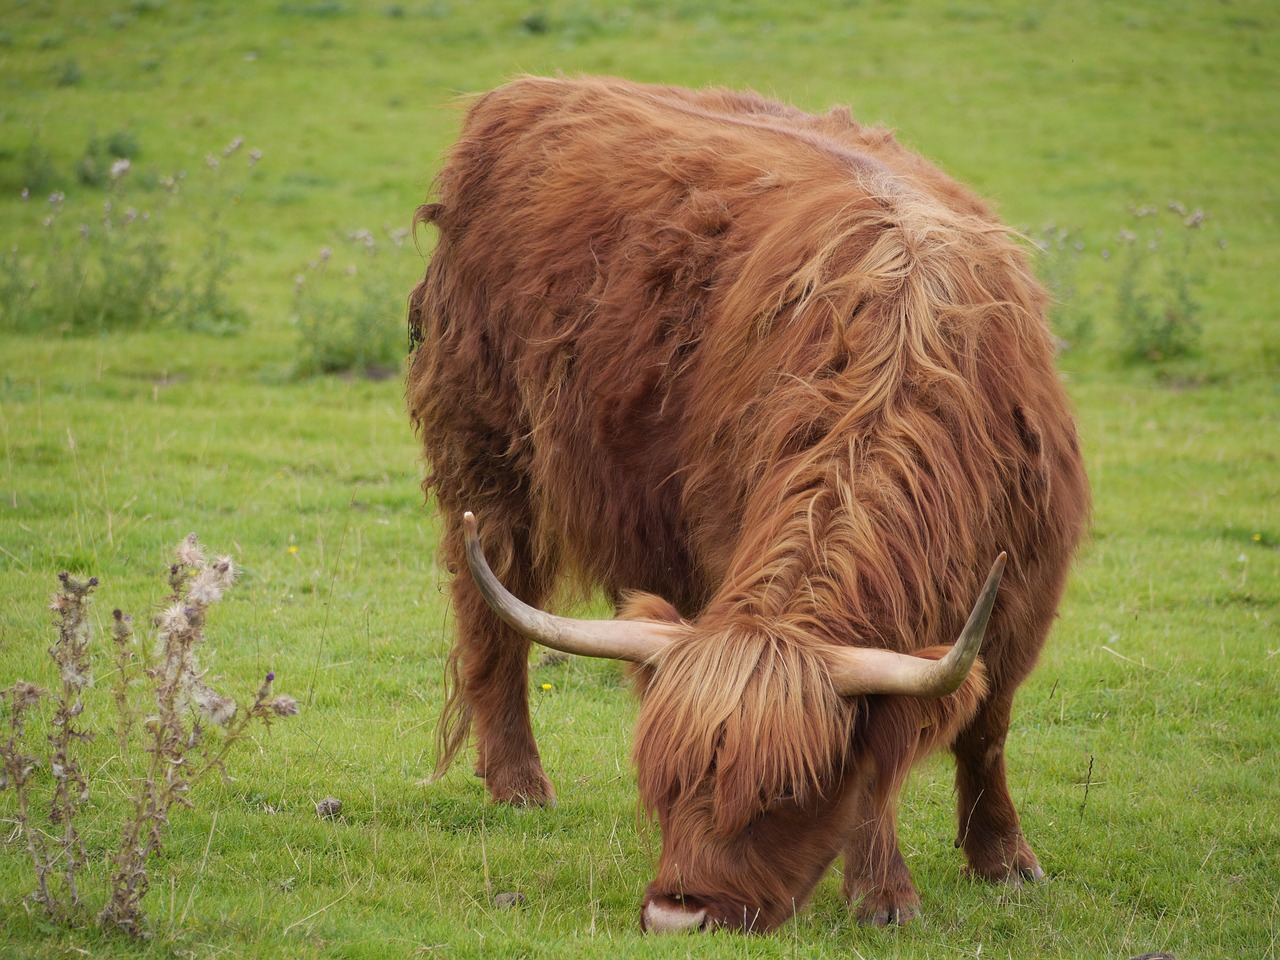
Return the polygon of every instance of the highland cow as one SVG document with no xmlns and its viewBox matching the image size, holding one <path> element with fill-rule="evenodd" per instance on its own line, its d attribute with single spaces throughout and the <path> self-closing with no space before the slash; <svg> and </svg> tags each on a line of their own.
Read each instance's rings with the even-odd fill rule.
<svg viewBox="0 0 1280 960">
<path fill-rule="evenodd" d="M 661 857 L 640 909 L 645 929 L 773 929 L 801 906 L 836 856 L 843 856 L 844 894 L 862 922 L 906 923 L 921 905 L 896 839 L 897 796 L 914 762 L 947 748 L 956 758 L 958 840 L 973 875 L 1010 884 L 1043 877 L 1009 794 L 1003 751 L 1015 690 L 1033 668 L 1050 628 L 1088 509 L 1087 482 L 1045 315 L 1046 299 L 1019 244 L 982 201 L 882 130 L 859 125 L 842 109 L 815 116 L 751 94 L 642 85 L 616 80 L 523 78 L 476 99 L 418 222 L 436 225 L 439 241 L 409 304 L 413 355 L 406 396 L 430 469 L 423 486 L 441 508 L 456 630 L 437 770 L 445 770 L 474 731 L 478 771 L 494 801 L 549 805 L 555 800 L 532 733 L 527 700 L 529 642 L 631 662 L 641 705 L 632 749 L 642 802 L 662 828 Z M 617 607 L 616 620 L 583 622 L 542 612 L 569 584 L 603 591 Z"/>
</svg>

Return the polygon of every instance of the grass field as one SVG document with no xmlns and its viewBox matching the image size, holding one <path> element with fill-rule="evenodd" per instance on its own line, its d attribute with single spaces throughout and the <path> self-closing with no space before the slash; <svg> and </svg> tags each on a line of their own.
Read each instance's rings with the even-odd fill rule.
<svg viewBox="0 0 1280 960">
<path fill-rule="evenodd" d="M 145 943 L 50 925 L 23 904 L 33 882 L 7 791 L 0 796 L 0 956 L 482 956 L 1127 957 L 1163 949 L 1182 959 L 1280 956 L 1280 327 L 1279 8 L 1262 0 L 1064 4 L 922 0 L 796 4 L 773 0 L 639 1 L 624 10 L 599 2 L 247 2 L 10 2 L 0 21 L 0 225 L 6 250 L 48 251 L 47 194 L 66 193 L 61 217 L 99 217 L 103 192 L 75 175 L 93 138 L 130 137 L 132 197 L 159 200 L 161 176 L 188 170 L 183 195 L 162 220 L 173 258 L 190 267 L 216 216 L 235 256 L 226 290 L 249 318 L 243 333 L 218 338 L 170 324 L 97 336 L 0 332 L 0 687 L 20 678 L 50 683 L 48 598 L 60 569 L 100 576 L 99 622 L 117 605 L 145 620 L 161 597 L 168 549 L 190 530 L 243 565 L 243 579 L 216 614 L 206 664 L 244 694 L 270 669 L 304 711 L 231 758 L 232 784 L 206 783 L 175 816 L 148 902 L 154 935 Z M 465 763 L 427 787 L 449 633 L 431 518 L 398 378 L 298 377 L 294 282 L 328 245 L 339 267 L 353 256 L 346 234 L 364 228 L 381 238 L 408 225 L 461 118 L 453 99 L 523 72 L 615 73 L 639 80 L 750 87 L 811 109 L 845 102 L 995 200 L 1009 222 L 1031 234 L 1067 229 L 1063 370 L 1078 411 L 1095 498 L 1095 521 L 1040 668 L 1020 693 L 1009 750 L 1014 796 L 1049 881 L 1007 892 L 965 881 L 954 837 L 950 761 L 923 766 L 903 796 L 902 845 L 925 903 L 926 920 L 895 931 L 862 929 L 847 918 L 835 874 L 821 884 L 810 909 L 771 938 L 643 939 L 636 923 L 639 898 L 657 857 L 658 835 L 638 814 L 628 735 L 636 711 L 617 666 L 577 660 L 533 669 L 535 725 L 560 805 L 550 812 L 491 807 Z M 1179 277 L 1190 281 L 1202 329 L 1191 354 L 1158 362 L 1124 360 L 1118 231 L 1135 228 L 1130 206 L 1161 209 L 1137 227 L 1170 223 L 1169 201 L 1208 213 Z M 85 751 L 94 791 L 86 814 L 91 908 L 123 807 L 105 735 Z M 404 300 L 433 238 L 385 247 L 376 266 L 390 290 L 384 322 L 399 337 Z M 261 161 L 234 154 L 213 176 L 205 161 L 240 136 Z M 105 659 L 89 711 L 102 724 L 111 710 Z M 328 795 L 344 802 L 339 820 L 319 820 L 312 805 Z M 494 906 L 500 892 L 525 894 L 517 910 Z"/>
</svg>

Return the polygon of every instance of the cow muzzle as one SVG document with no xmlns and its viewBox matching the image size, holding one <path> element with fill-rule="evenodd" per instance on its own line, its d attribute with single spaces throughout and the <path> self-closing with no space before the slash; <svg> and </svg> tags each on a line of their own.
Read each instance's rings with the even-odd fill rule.
<svg viewBox="0 0 1280 960">
<path fill-rule="evenodd" d="M 705 930 L 711 926 L 707 908 L 697 906 L 691 902 L 684 902 L 660 895 L 654 895 L 647 898 L 641 909 L 641 927 L 645 933 L 674 933 Z"/>
</svg>

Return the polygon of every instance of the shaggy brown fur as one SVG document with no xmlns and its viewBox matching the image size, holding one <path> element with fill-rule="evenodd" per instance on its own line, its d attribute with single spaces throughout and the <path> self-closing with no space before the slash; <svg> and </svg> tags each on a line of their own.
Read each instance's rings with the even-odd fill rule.
<svg viewBox="0 0 1280 960">
<path fill-rule="evenodd" d="M 424 483 L 445 516 L 444 555 L 451 570 L 463 569 L 462 511 L 476 511 L 493 569 L 512 591 L 534 605 L 549 603 L 563 575 L 627 601 L 626 616 L 685 621 L 687 630 L 636 682 L 643 699 L 634 748 L 641 796 L 663 826 L 663 853 L 646 901 L 708 913 L 708 922 L 768 930 L 798 908 L 835 855 L 845 856 L 845 891 L 865 921 L 906 921 L 920 904 L 894 838 L 897 793 L 913 762 L 931 749 L 950 747 L 957 757 L 960 842 L 975 874 L 1001 880 L 1041 875 L 1007 791 L 1002 751 L 1014 690 L 1032 669 L 1049 629 L 1088 510 L 1087 482 L 1043 314 L 1045 299 L 1020 248 L 982 202 L 882 131 L 857 125 L 843 110 L 816 117 L 749 94 L 643 86 L 616 80 L 525 78 L 478 98 L 419 221 L 439 228 L 439 244 L 409 304 L 414 353 L 407 400 L 431 469 Z M 551 803 L 527 713 L 527 643 L 496 620 L 464 571 L 451 581 L 458 633 L 451 662 L 452 690 L 441 725 L 441 770 L 475 729 L 481 772 L 495 800 Z M 1002 549 L 1011 557 L 977 670 L 956 693 L 938 700 L 835 695 L 828 651 L 846 643 L 939 657 L 960 632 L 989 564 Z"/>
</svg>

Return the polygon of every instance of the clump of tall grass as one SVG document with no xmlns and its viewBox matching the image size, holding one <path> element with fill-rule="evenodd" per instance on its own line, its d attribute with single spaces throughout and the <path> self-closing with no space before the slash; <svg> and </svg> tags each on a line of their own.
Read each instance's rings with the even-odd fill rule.
<svg viewBox="0 0 1280 960">
<path fill-rule="evenodd" d="M 128 130 L 117 130 L 104 136 L 94 135 L 90 137 L 83 154 L 76 166 L 76 179 L 87 186 L 104 187 L 109 183 L 116 163 L 120 160 L 137 161 L 140 151 L 137 136 Z"/>
<path fill-rule="evenodd" d="M 1079 271 L 1081 256 L 1085 249 L 1085 242 L 1078 230 L 1050 222 L 1036 234 L 1028 234 L 1039 251 L 1038 275 L 1053 297 L 1052 318 L 1055 331 L 1063 348 L 1079 348 L 1089 343 L 1093 337 L 1093 319 L 1090 309 L 1079 291 Z"/>
<path fill-rule="evenodd" d="M 1116 287 L 1116 313 L 1126 360 L 1157 362 L 1194 355 L 1198 349 L 1201 332 L 1200 315 L 1202 306 L 1194 290 L 1203 280 L 1196 266 L 1196 240 L 1208 216 L 1201 210 L 1188 211 L 1183 203 L 1170 202 L 1164 210 L 1151 206 L 1130 206 L 1131 224 L 1117 234 L 1120 275 Z"/>
<path fill-rule="evenodd" d="M 155 619 L 155 644 L 150 652 L 137 645 L 131 618 L 116 609 L 112 615 L 114 732 L 113 756 L 87 773 L 81 755 L 95 739 L 84 718 L 93 677 L 91 599 L 99 581 L 62 574 L 51 604 L 57 633 L 49 652 L 59 678 L 49 691 L 22 679 L 0 691 L 7 716 L 7 735 L 0 743 L 0 787 L 14 795 L 14 819 L 33 867 L 35 883 L 30 899 L 50 918 L 65 923 L 88 919 L 82 883 L 93 862 L 80 823 L 96 782 L 126 785 L 126 811 L 110 856 L 104 905 L 94 911 L 98 924 L 136 937 L 146 935 L 143 901 L 150 886 L 150 864 L 162 851 L 172 809 L 193 806 L 189 791 L 211 773 L 226 777 L 225 764 L 230 751 L 256 726 L 299 713 L 294 698 L 273 693 L 274 673 L 268 673 L 247 706 L 216 690 L 199 663 L 210 611 L 235 581 L 235 568 L 229 556 L 209 559 L 193 533 L 180 544 L 167 576 L 170 592 L 163 610 Z M 46 752 L 32 746 L 28 728 L 45 701 L 51 705 Z"/>
<path fill-rule="evenodd" d="M 345 247 L 337 255 L 332 247 L 324 247 L 306 269 L 295 277 L 293 319 L 299 335 L 296 375 L 307 376 L 329 373 L 353 373 L 376 378 L 397 373 L 406 351 L 401 320 L 405 301 L 403 283 L 393 268 L 393 252 L 403 247 L 412 230 L 387 231 L 382 241 L 366 228 L 348 234 Z"/>
<path fill-rule="evenodd" d="M 130 154 L 137 154 L 137 141 L 116 134 L 104 140 L 92 139 L 78 169 L 78 196 L 56 189 L 39 199 L 28 187 L 21 192 L 36 221 L 35 240 L 25 245 L 10 244 L 0 257 L 0 332 L 81 335 L 171 325 L 187 330 L 220 334 L 237 332 L 245 327 L 247 315 L 230 294 L 229 274 L 236 261 L 223 220 L 221 201 L 238 202 L 238 189 L 226 190 L 216 181 L 212 188 L 219 201 L 210 213 L 190 214 L 181 209 L 187 192 L 185 172 L 161 178 L 138 178 Z M 164 222 L 185 216 L 203 220 L 200 249 L 175 258 Z M 217 156 L 206 157 L 205 167 L 217 179 L 225 163 L 243 147 L 243 138 L 237 138 Z M 262 153 L 249 151 L 249 167 L 256 164 Z M 42 183 L 49 178 L 38 169 L 32 175 Z"/>
</svg>

